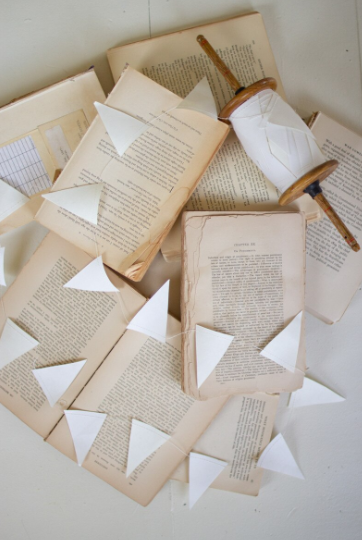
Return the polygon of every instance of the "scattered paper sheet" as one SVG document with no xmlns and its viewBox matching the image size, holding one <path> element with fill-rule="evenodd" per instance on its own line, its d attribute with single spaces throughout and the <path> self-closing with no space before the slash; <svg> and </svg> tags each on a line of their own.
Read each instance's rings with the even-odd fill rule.
<svg viewBox="0 0 362 540">
<path fill-rule="evenodd" d="M 259 467 L 291 476 L 302 479 L 304 479 L 303 475 L 295 461 L 293 456 L 282 435 L 283 434 L 278 434 L 269 444 L 265 449 L 259 458 L 257 465 Z"/>
<path fill-rule="evenodd" d="M 170 436 L 159 430 L 149 425 L 135 419 L 132 419 L 132 423 L 129 447 L 127 465 L 126 478 L 149 456 L 163 445 L 166 441 L 170 439 Z"/>
<path fill-rule="evenodd" d="M 5 269 L 5 247 L 1 247 L 0 245 L 0 285 L 2 286 L 6 286 Z"/>
<path fill-rule="evenodd" d="M 226 352 L 234 338 L 234 336 L 225 334 L 197 325 L 196 326 L 196 351 L 197 373 L 197 381 L 198 389 L 204 383 Z"/>
<path fill-rule="evenodd" d="M 168 280 L 146 303 L 135 316 L 128 325 L 127 329 L 134 330 L 147 335 L 163 343 L 166 343 L 167 331 L 168 308 L 169 294 L 169 288 L 170 280 Z"/>
<path fill-rule="evenodd" d="M 58 206 L 72 213 L 85 220 L 97 225 L 98 215 L 98 211 L 101 194 L 103 187 L 102 183 L 85 185 L 56 191 L 41 196 Z"/>
<path fill-rule="evenodd" d="M 151 126 L 140 120 L 112 107 L 96 102 L 94 104 L 106 129 L 108 134 L 112 141 L 119 155 L 122 156 L 132 143 L 146 131 Z"/>
<path fill-rule="evenodd" d="M 29 202 L 29 198 L 18 191 L 9 185 L 4 181 L 0 179 L 0 220 L 3 220 L 28 202 Z"/>
<path fill-rule="evenodd" d="M 209 456 L 192 452 L 190 452 L 189 459 L 189 506 L 191 510 L 194 505 L 213 482 L 227 466 L 227 462 L 219 460 Z"/>
<path fill-rule="evenodd" d="M 60 169 L 64 169 L 65 165 L 69 160 L 72 155 L 72 151 L 65 136 L 62 126 L 58 124 L 45 131 L 46 136 L 50 146 L 57 161 L 58 165 Z"/>
<path fill-rule="evenodd" d="M 0 339 L 0 369 L 1 369 L 11 362 L 39 345 L 39 342 L 28 334 L 17 325 L 11 319 L 7 318 Z"/>
<path fill-rule="evenodd" d="M 111 282 L 107 275 L 103 265 L 102 254 L 90 263 L 82 270 L 77 274 L 68 282 L 63 287 L 86 291 L 101 292 L 120 292 Z"/>
<path fill-rule="evenodd" d="M 176 108 L 194 110 L 198 112 L 202 113 L 210 117 L 214 120 L 218 120 L 218 115 L 216 107 L 214 98 L 212 93 L 206 75 L 194 88 L 183 100 Z"/>
<path fill-rule="evenodd" d="M 320 384 L 306 377 L 305 376 L 302 388 L 292 393 L 291 394 L 288 406 L 295 408 L 313 405 L 332 403 L 343 402 L 346 399 Z"/>
<path fill-rule="evenodd" d="M 64 411 L 69 428 L 72 437 L 77 459 L 78 465 L 82 465 L 108 414 L 77 410 L 66 410 Z"/>
<path fill-rule="evenodd" d="M 259 353 L 263 356 L 275 362 L 285 368 L 289 371 L 294 372 L 297 360 L 300 342 L 303 312 L 300 312 L 288 325 Z"/>
<path fill-rule="evenodd" d="M 53 407 L 70 386 L 85 364 L 87 360 L 81 360 L 76 362 L 31 370 L 33 373 L 40 385 L 51 407 Z"/>
</svg>

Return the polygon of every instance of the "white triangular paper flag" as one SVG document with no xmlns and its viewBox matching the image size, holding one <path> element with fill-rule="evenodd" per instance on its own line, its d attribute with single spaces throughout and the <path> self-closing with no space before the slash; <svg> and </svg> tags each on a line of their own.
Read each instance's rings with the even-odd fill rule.
<svg viewBox="0 0 362 540">
<path fill-rule="evenodd" d="M 86 291 L 101 292 L 119 292 L 119 290 L 112 284 L 105 271 L 101 255 L 90 263 L 82 270 L 77 274 L 68 282 L 63 287 Z"/>
<path fill-rule="evenodd" d="M 4 181 L 0 179 L 0 221 L 4 219 L 10 215 L 22 206 L 27 203 L 30 199 Z"/>
<path fill-rule="evenodd" d="M 306 377 L 305 376 L 303 383 L 303 387 L 292 393 L 289 402 L 289 407 L 297 408 L 312 405 L 335 403 L 344 401 L 346 399 L 320 384 Z"/>
<path fill-rule="evenodd" d="M 132 424 L 131 431 L 128 454 L 126 478 L 148 457 L 162 446 L 166 441 L 170 439 L 170 436 L 159 430 L 149 425 L 135 419 L 132 419 Z"/>
<path fill-rule="evenodd" d="M 103 187 L 103 183 L 98 183 L 96 184 L 92 184 L 74 187 L 52 192 L 42 195 L 43 198 L 87 221 L 97 225 L 98 215 L 98 211 L 101 194 Z"/>
<path fill-rule="evenodd" d="M 64 411 L 69 428 L 72 437 L 77 459 L 78 466 L 82 465 L 98 434 L 108 414 L 77 410 L 66 410 Z"/>
<path fill-rule="evenodd" d="M 151 126 L 142 121 L 121 111 L 100 103 L 96 102 L 94 104 L 98 112 L 108 134 L 119 155 L 122 156 L 132 143 L 146 131 Z"/>
<path fill-rule="evenodd" d="M 294 372 L 297 360 L 300 342 L 302 319 L 303 312 L 300 312 L 288 325 L 259 353 L 263 356 L 277 363 L 288 370 Z"/>
<path fill-rule="evenodd" d="M 194 88 L 183 100 L 176 108 L 183 109 L 187 109 L 194 110 L 198 112 L 202 113 L 210 117 L 215 120 L 219 119 L 218 118 L 217 111 L 213 95 L 208 82 L 207 77 L 204 77 Z"/>
<path fill-rule="evenodd" d="M 2 286 L 6 286 L 5 271 L 5 247 L 1 247 L 0 245 L 0 285 Z"/>
<path fill-rule="evenodd" d="M 33 373 L 41 387 L 51 407 L 53 407 L 66 391 L 77 376 L 87 360 L 82 360 L 71 363 L 36 369 L 32 370 Z"/>
<path fill-rule="evenodd" d="M 196 353 L 197 375 L 197 386 L 200 387 L 209 376 L 226 352 L 234 338 L 234 336 L 229 335 L 196 325 Z"/>
<path fill-rule="evenodd" d="M 146 303 L 135 316 L 128 325 L 127 328 L 147 335 L 163 343 L 166 343 L 167 331 L 168 305 L 169 295 L 169 285 L 170 281 L 168 280 Z"/>
<path fill-rule="evenodd" d="M 269 444 L 262 453 L 257 463 L 258 467 L 280 473 L 299 478 L 304 479 L 303 475 L 295 461 L 293 456 L 282 435 L 278 434 Z"/>
<path fill-rule="evenodd" d="M 12 321 L 8 318 L 4 326 L 0 339 L 0 369 L 19 357 L 28 352 L 37 346 L 39 342 L 33 338 Z"/>
<path fill-rule="evenodd" d="M 209 456 L 196 453 L 190 451 L 189 460 L 189 505 L 190 510 L 216 478 L 220 475 L 227 465 L 227 462 L 219 460 Z"/>
</svg>

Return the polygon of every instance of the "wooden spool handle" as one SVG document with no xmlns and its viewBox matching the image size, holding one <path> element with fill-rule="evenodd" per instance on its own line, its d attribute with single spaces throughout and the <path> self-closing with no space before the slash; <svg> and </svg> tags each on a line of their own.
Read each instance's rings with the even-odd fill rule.
<svg viewBox="0 0 362 540">
<path fill-rule="evenodd" d="M 203 35 L 199 35 L 196 39 L 204 51 L 209 57 L 214 64 L 230 85 L 235 93 L 243 87 L 241 85 L 223 61 L 210 44 Z"/>
</svg>

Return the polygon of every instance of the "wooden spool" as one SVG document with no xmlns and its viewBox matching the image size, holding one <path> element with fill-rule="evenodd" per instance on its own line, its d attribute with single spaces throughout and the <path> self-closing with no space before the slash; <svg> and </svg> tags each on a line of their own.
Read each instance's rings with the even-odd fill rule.
<svg viewBox="0 0 362 540">
<path fill-rule="evenodd" d="M 336 169 L 338 165 L 338 161 L 334 160 L 329 160 L 305 174 L 284 192 L 279 199 L 279 204 L 283 206 L 288 204 L 294 201 L 306 193 L 312 197 L 322 209 L 334 225 L 349 246 L 356 252 L 360 250 L 360 247 L 356 240 L 338 215 L 323 194 L 320 183 Z M 229 119 L 232 113 L 244 103 L 257 94 L 267 89 L 276 90 L 277 86 L 276 80 L 272 78 L 265 78 L 247 87 L 242 87 L 235 77 L 204 36 L 200 35 L 196 38 L 199 44 L 233 89 L 236 95 L 224 106 L 219 115 L 219 119 L 224 122 L 230 123 Z"/>
</svg>

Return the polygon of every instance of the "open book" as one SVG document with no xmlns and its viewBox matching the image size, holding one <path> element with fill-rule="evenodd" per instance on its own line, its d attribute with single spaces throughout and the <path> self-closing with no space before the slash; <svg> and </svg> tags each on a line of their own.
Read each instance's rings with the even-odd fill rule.
<svg viewBox="0 0 362 540">
<path fill-rule="evenodd" d="M 116 150 L 100 117 L 96 118 L 53 188 L 52 192 L 89 184 L 103 184 L 98 216 L 98 224 L 94 225 L 55 205 L 46 200 L 37 214 L 38 221 L 93 256 L 102 253 L 104 262 L 113 269 L 135 281 L 139 281 L 145 273 L 170 229 L 229 130 L 225 124 L 202 113 L 180 107 L 182 99 L 131 68 L 127 68 L 106 101 L 108 114 L 130 118 L 138 122 L 144 130 L 121 156 Z M 126 131 L 122 120 L 116 131 L 118 136 Z"/>
<path fill-rule="evenodd" d="M 71 156 L 96 114 L 94 101 L 104 102 L 105 96 L 94 70 L 92 69 L 84 73 L 69 78 L 51 86 L 17 99 L 0 109 L 0 191 L 0 235 L 30 222 L 43 202 L 40 193 L 49 190 Z"/>
<path fill-rule="evenodd" d="M 197 34 L 203 33 L 240 82 L 246 86 L 264 77 L 274 77 L 277 81 L 279 94 L 285 98 L 283 89 L 261 15 L 256 12 L 226 20 L 114 48 L 108 51 L 108 58 L 114 79 L 117 81 L 127 63 L 170 90 L 184 98 L 206 74 L 219 110 L 233 97 L 233 91 L 214 66 L 196 41 Z M 223 211 L 246 210 L 295 210 L 305 212 L 308 222 L 319 218 L 321 214 L 317 205 L 307 194 L 287 207 L 278 206 L 279 193 L 273 185 L 247 156 L 233 131 L 232 131 L 194 192 L 186 206 L 187 210 Z M 171 261 L 181 259 L 181 228 L 179 220 L 161 247 L 165 260 Z"/>
<path fill-rule="evenodd" d="M 304 308 L 305 244 L 305 217 L 300 213 L 198 212 L 184 212 L 183 217 L 182 323 L 183 383 L 184 392 L 198 399 L 208 399 L 216 396 L 263 391 L 269 393 L 290 392 L 302 386 L 305 368 L 304 319 L 301 315 Z M 200 363 L 196 356 L 197 326 L 235 337 L 224 355 L 200 386 L 198 375 Z M 289 370 L 259 353 L 294 320 L 300 316 L 299 336 L 294 349 L 296 366 Z"/>
<path fill-rule="evenodd" d="M 355 253 L 341 241 L 339 235 L 329 220 L 325 218 L 318 223 L 312 224 L 307 231 L 307 256 L 306 307 L 308 311 L 329 324 L 335 323 L 340 319 L 347 308 L 354 294 L 362 282 L 362 251 Z M 309 124 L 311 130 L 320 146 L 329 159 L 338 159 L 339 166 L 334 173 L 326 179 L 322 186 L 327 198 L 350 229 L 354 231 L 355 237 L 361 241 L 362 225 L 362 136 L 352 132 L 326 116 L 321 112 L 314 114 Z"/>
</svg>

